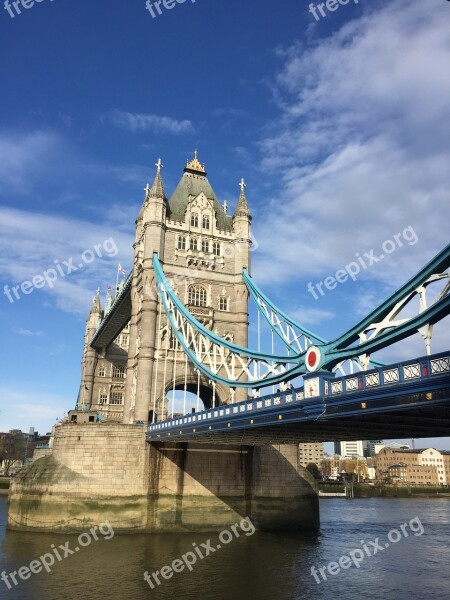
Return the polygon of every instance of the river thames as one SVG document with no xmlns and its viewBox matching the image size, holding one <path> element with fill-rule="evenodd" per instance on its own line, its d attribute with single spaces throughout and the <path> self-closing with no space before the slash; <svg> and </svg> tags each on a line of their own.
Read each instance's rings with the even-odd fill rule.
<svg viewBox="0 0 450 600">
<path fill-rule="evenodd" d="M 450 499 L 325 499 L 321 501 L 321 529 L 315 534 L 273 534 L 254 532 L 250 527 L 236 528 L 240 535 L 228 534 L 225 544 L 219 544 L 219 534 L 164 534 L 115 535 L 106 526 L 89 545 L 63 558 L 45 571 L 34 574 L 27 570 L 28 578 L 24 581 L 16 576 L 19 585 L 15 586 L 9 575 L 59 547 L 75 548 L 79 539 L 77 535 L 20 533 L 6 530 L 7 498 L 0 496 L 0 563 L 11 589 L 4 580 L 0 580 L 0 598 L 19 600 L 82 600 L 167 598 L 185 600 L 280 600 L 365 599 L 376 600 L 449 599 L 450 592 Z M 153 573 L 185 556 L 197 547 L 199 551 L 195 564 L 165 580 L 159 575 L 160 586 L 151 578 L 152 588 L 144 579 L 144 572 Z M 205 550 L 209 545 L 215 552 Z"/>
</svg>

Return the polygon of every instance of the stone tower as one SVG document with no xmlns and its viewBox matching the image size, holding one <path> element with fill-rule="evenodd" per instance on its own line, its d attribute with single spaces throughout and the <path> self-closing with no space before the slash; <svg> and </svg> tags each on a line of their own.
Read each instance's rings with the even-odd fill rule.
<svg viewBox="0 0 450 600">
<path fill-rule="evenodd" d="M 97 297 L 87 321 L 85 346 L 83 356 L 83 373 L 78 404 L 100 412 L 104 419 L 126 423 L 147 422 L 167 415 L 167 393 L 174 389 L 198 393 L 206 406 L 243 400 L 247 397 L 244 389 L 233 390 L 219 384 L 215 385 L 199 374 L 185 358 L 169 328 L 157 294 L 152 261 L 154 251 L 158 254 L 165 273 L 181 300 L 198 320 L 219 335 L 242 346 L 248 345 L 248 294 L 242 279 L 242 268 L 250 269 L 251 218 L 245 194 L 245 182 L 241 180 L 241 189 L 234 215 L 228 215 L 226 203 L 221 205 L 208 180 L 204 164 L 199 163 L 196 151 L 194 158 L 186 164 L 181 179 L 169 200 L 166 196 L 162 176 L 162 163 L 158 161 L 156 175 L 152 186 L 147 185 L 143 204 L 137 219 L 132 276 L 127 282 L 130 296 L 126 327 L 117 330 L 115 339 L 105 347 L 91 348 L 90 343 L 100 322 L 104 317 Z M 114 302 L 105 312 L 113 321 Z"/>
</svg>

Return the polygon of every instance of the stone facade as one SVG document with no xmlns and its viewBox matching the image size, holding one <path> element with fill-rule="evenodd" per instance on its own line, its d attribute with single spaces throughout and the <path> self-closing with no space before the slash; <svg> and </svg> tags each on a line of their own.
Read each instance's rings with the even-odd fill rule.
<svg viewBox="0 0 450 600">
<path fill-rule="evenodd" d="M 12 530 L 84 531 L 90 527 L 108 521 L 116 532 L 148 532 L 219 530 L 244 517 L 250 517 L 256 527 L 263 530 L 300 529 L 317 528 L 319 521 L 318 503 L 314 479 L 297 462 L 296 446 L 261 447 L 178 444 L 147 445 L 144 426 L 104 423 L 100 424 L 65 424 L 56 428 L 52 455 L 39 459 L 14 478 L 11 485 L 8 524 Z"/>
<path fill-rule="evenodd" d="M 233 217 L 227 214 L 227 206 L 220 204 L 207 178 L 205 168 L 196 157 L 188 162 L 180 181 L 170 199 L 166 199 L 159 161 L 156 177 L 152 187 L 147 186 L 143 206 L 137 219 L 131 292 L 131 310 L 130 321 L 109 347 L 101 350 L 92 349 L 90 343 L 104 314 L 97 296 L 87 320 L 78 408 L 98 411 L 106 420 L 126 423 L 145 422 L 167 415 L 166 395 L 172 389 L 184 389 L 185 381 L 187 391 L 199 394 L 205 406 L 245 400 L 248 393 L 243 389 L 232 390 L 219 384 L 214 386 L 203 376 L 199 377 L 189 362 L 185 378 L 185 358 L 171 332 L 157 296 L 152 262 L 153 253 L 157 252 L 167 277 L 181 300 L 199 321 L 222 337 L 243 346 L 248 346 L 248 294 L 242 279 L 242 268 L 250 270 L 251 218 L 245 195 L 245 183 L 241 181 L 241 191 Z"/>
</svg>

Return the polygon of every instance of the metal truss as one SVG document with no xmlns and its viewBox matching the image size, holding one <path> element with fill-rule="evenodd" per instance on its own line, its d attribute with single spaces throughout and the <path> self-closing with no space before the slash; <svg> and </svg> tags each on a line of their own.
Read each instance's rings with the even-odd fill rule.
<svg viewBox="0 0 450 600">
<path fill-rule="evenodd" d="M 158 291 L 171 327 L 184 352 L 198 370 L 202 372 L 210 380 L 223 383 L 231 387 L 257 388 L 278 384 L 293 378 L 302 372 L 299 370 L 302 360 L 298 355 L 288 356 L 279 356 L 255 352 L 222 339 L 204 326 L 186 309 L 172 289 L 166 278 L 156 253 L 153 254 L 153 264 L 158 286 Z"/>
<path fill-rule="evenodd" d="M 259 290 L 245 270 L 243 275 L 246 286 L 269 325 L 282 341 L 289 352 L 289 356 L 273 355 L 249 350 L 221 338 L 206 328 L 192 316 L 173 291 L 165 276 L 157 255 L 153 254 L 153 264 L 159 291 L 170 325 L 183 350 L 198 370 L 209 379 L 233 387 L 257 388 L 284 383 L 297 376 L 322 370 L 333 370 L 341 375 L 381 364 L 370 360 L 370 354 L 387 347 L 420 331 L 423 337 L 429 354 L 433 325 L 450 313 L 450 245 L 447 245 L 430 263 L 364 319 L 335 340 L 328 342 L 299 325 L 280 310 Z M 429 298 L 428 289 L 431 284 L 442 282 L 442 290 L 433 298 Z M 410 307 L 417 298 L 419 303 L 416 314 L 400 317 L 405 308 Z"/>
<path fill-rule="evenodd" d="M 325 339 L 303 327 L 287 315 L 274 304 L 261 290 L 254 282 L 248 271 L 244 267 L 243 274 L 243 279 L 246 286 L 258 309 L 268 324 L 271 329 L 278 337 L 286 347 L 289 352 L 293 351 L 296 354 L 302 354 L 306 352 L 310 346 L 318 344 L 321 345 L 328 343 Z M 369 364 L 376 367 L 383 365 L 377 361 L 367 360 L 365 356 L 355 356 L 342 361 L 337 364 L 333 367 L 333 371 L 340 375 L 344 375 L 351 374 L 365 370 L 369 368 Z"/>
<path fill-rule="evenodd" d="M 320 363 L 322 367 L 330 368 L 341 361 L 359 354 L 368 362 L 371 353 L 387 347 L 418 332 L 424 337 L 427 354 L 431 353 L 432 326 L 450 313 L 450 243 L 420 271 L 370 314 L 344 334 L 332 342 L 319 346 L 322 357 Z M 442 282 L 442 289 L 432 299 L 428 293 L 430 285 Z"/>
</svg>

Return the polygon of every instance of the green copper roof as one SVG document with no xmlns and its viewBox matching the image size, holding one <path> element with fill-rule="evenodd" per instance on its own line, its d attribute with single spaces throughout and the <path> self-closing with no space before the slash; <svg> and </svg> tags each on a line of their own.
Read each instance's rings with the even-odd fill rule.
<svg viewBox="0 0 450 600">
<path fill-rule="evenodd" d="M 226 215 L 213 190 L 208 180 L 205 175 L 192 173 L 185 171 L 178 185 L 170 198 L 167 208 L 167 214 L 170 219 L 176 221 L 184 221 L 187 207 L 189 200 L 203 192 L 207 198 L 212 201 L 216 215 L 217 223 L 218 228 L 223 231 L 232 231 L 232 216 Z"/>
</svg>

